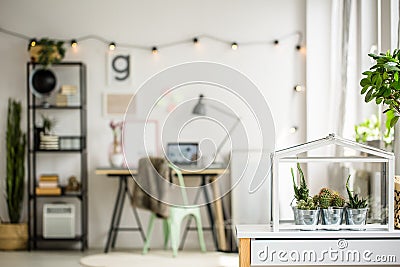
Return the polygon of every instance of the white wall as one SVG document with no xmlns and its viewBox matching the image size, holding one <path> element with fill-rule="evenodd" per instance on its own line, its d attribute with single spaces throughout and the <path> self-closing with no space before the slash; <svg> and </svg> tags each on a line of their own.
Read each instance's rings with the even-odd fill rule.
<svg viewBox="0 0 400 267">
<path fill-rule="evenodd" d="M 305 33 L 305 1 L 289 0 L 228 1 L 181 1 L 177 0 L 163 1 L 114 0 L 110 2 L 90 0 L 84 1 L 64 1 L 38 0 L 32 3 L 20 0 L 2 0 L 0 4 L 0 27 L 38 38 L 48 37 L 68 40 L 90 34 L 96 34 L 116 43 L 129 43 L 150 46 L 190 38 L 203 33 L 230 40 L 240 42 L 263 40 L 271 40 L 299 31 Z M 233 51 L 225 45 L 211 40 L 201 40 L 200 46 L 195 47 L 191 44 L 184 44 L 163 49 L 156 57 L 147 51 L 129 49 L 133 58 L 133 84 L 126 92 L 134 92 L 148 77 L 169 66 L 195 60 L 213 61 L 226 64 L 243 72 L 258 86 L 269 104 L 275 121 L 278 147 L 285 147 L 305 141 L 306 127 L 305 93 L 295 94 L 292 87 L 298 83 L 305 84 L 305 54 L 295 50 L 297 39 L 293 36 L 281 41 L 280 46 L 266 45 L 240 46 L 239 50 Z M 88 70 L 88 140 L 89 162 L 89 247 L 103 247 L 108 229 L 118 180 L 94 175 L 95 167 L 108 165 L 107 158 L 107 151 L 111 138 L 111 132 L 108 126 L 109 119 L 102 116 L 102 93 L 114 91 L 106 84 L 106 45 L 94 40 L 80 42 L 78 49 L 74 52 L 69 48 L 66 55 L 66 60 L 76 60 L 86 62 Z M 25 64 L 28 58 L 26 41 L 0 33 L 0 115 L 0 125 L 5 126 L 7 100 L 10 96 L 26 103 L 26 75 Z M 117 246 L 142 247 L 138 234 L 123 233 L 119 235 Z M 5 156 L 0 158 L 0 178 L 5 176 Z M 5 138 L 5 129 L 0 134 L 0 146 L 4 156 Z M 294 125 L 299 126 L 299 131 L 293 135 L 288 135 L 288 129 Z M 122 223 L 127 224 L 133 223 L 128 209 Z M 5 205 L 2 199 L 0 205 L 0 216 L 5 217 Z M 208 248 L 212 249 L 210 234 L 206 233 Z M 145 227 L 148 213 L 142 212 Z M 154 237 L 155 246 L 162 243 Z M 197 248 L 197 242 L 188 242 Z M 0 190 L 4 191 L 4 183 Z M 161 232 L 157 230 L 155 237 Z"/>
</svg>

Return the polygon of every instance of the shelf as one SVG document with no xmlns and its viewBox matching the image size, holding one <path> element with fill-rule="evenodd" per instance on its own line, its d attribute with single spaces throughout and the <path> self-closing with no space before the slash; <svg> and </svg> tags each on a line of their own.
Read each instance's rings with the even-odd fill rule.
<svg viewBox="0 0 400 267">
<path fill-rule="evenodd" d="M 39 150 L 29 150 L 30 153 L 80 153 L 85 151 L 85 149 L 61 149 L 47 150 L 43 150 L 37 149 Z"/>
<path fill-rule="evenodd" d="M 51 105 L 47 106 L 39 105 L 31 105 L 30 104 L 29 109 L 34 109 L 47 110 L 45 109 L 52 110 L 78 110 L 82 109 L 82 107 L 81 105 L 73 106 L 59 106 Z"/>
<path fill-rule="evenodd" d="M 76 194 L 67 194 L 63 193 L 59 195 L 43 195 L 31 194 L 30 197 L 33 198 L 64 198 L 82 198 L 83 196 L 83 194 L 82 193 Z"/>
<path fill-rule="evenodd" d="M 37 236 L 37 237 L 32 239 L 32 240 L 39 241 L 53 242 L 57 241 L 76 242 L 81 241 L 83 240 L 85 236 L 83 235 L 76 235 L 75 237 L 71 238 L 45 238 L 42 236 Z"/>
</svg>

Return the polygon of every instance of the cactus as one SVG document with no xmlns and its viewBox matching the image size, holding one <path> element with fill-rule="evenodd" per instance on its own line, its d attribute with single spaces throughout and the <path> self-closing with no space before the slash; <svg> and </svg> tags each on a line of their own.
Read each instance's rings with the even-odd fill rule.
<svg viewBox="0 0 400 267">
<path fill-rule="evenodd" d="M 317 209 L 317 205 L 315 204 L 313 198 L 311 197 L 309 197 L 305 200 L 299 200 L 297 203 L 297 208 L 301 210 L 313 210 Z"/>
<path fill-rule="evenodd" d="M 325 209 L 331 206 L 332 198 L 332 194 L 333 192 L 328 188 L 322 188 L 319 193 L 319 204 L 322 209 Z"/>
<path fill-rule="evenodd" d="M 345 200 L 339 193 L 335 191 L 332 195 L 331 206 L 341 208 L 342 206 L 343 208 L 345 204 Z"/>
<path fill-rule="evenodd" d="M 21 117 L 21 103 L 14 100 L 9 99 L 8 102 L 7 128 L 6 137 L 6 146 L 7 150 L 6 154 L 6 188 L 7 202 L 9 218 L 11 223 L 19 223 L 24 195 L 25 165 L 24 167 L 25 159 L 25 153 L 26 135 L 22 132 L 20 127 Z"/>
<path fill-rule="evenodd" d="M 355 209 L 360 209 L 365 208 L 368 206 L 367 199 L 365 199 L 361 197 L 360 198 L 358 194 L 354 194 L 354 192 L 350 190 L 349 184 L 349 180 L 351 176 L 350 174 L 346 182 L 346 189 L 349 197 L 349 201 L 347 202 L 348 208 Z"/>
<path fill-rule="evenodd" d="M 294 190 L 295 196 L 296 201 L 298 202 L 301 200 L 307 201 L 309 197 L 309 190 L 306 183 L 304 175 L 299 163 L 297 163 L 297 166 L 298 172 L 300 176 L 300 185 L 298 186 L 296 185 L 294 173 L 293 168 L 291 168 L 291 172 L 292 176 Z"/>
</svg>

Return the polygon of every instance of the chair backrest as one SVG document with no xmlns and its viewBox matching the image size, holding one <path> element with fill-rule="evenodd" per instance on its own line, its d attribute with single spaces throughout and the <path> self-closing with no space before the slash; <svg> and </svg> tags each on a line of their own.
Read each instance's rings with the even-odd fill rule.
<svg viewBox="0 0 400 267">
<path fill-rule="evenodd" d="M 169 162 L 169 166 L 173 173 L 171 174 L 175 173 L 177 175 L 179 184 L 180 186 L 183 202 L 185 206 L 190 204 L 189 203 L 188 198 L 185 186 L 184 179 L 182 173 L 177 167 L 170 163 Z"/>
</svg>

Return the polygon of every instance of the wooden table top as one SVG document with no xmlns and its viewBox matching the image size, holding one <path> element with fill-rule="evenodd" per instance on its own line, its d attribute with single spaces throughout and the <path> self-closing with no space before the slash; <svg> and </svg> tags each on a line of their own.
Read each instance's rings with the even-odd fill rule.
<svg viewBox="0 0 400 267">
<path fill-rule="evenodd" d="M 108 175 L 112 176 L 125 175 L 137 175 L 137 169 L 132 168 L 130 171 L 128 168 L 102 167 L 97 167 L 95 173 L 97 175 Z M 189 169 L 182 169 L 181 171 L 183 175 L 218 175 L 226 173 L 230 172 L 229 171 L 229 169 L 223 168 L 215 168 L 197 169 L 194 168 L 192 169 L 187 168 Z"/>
</svg>

